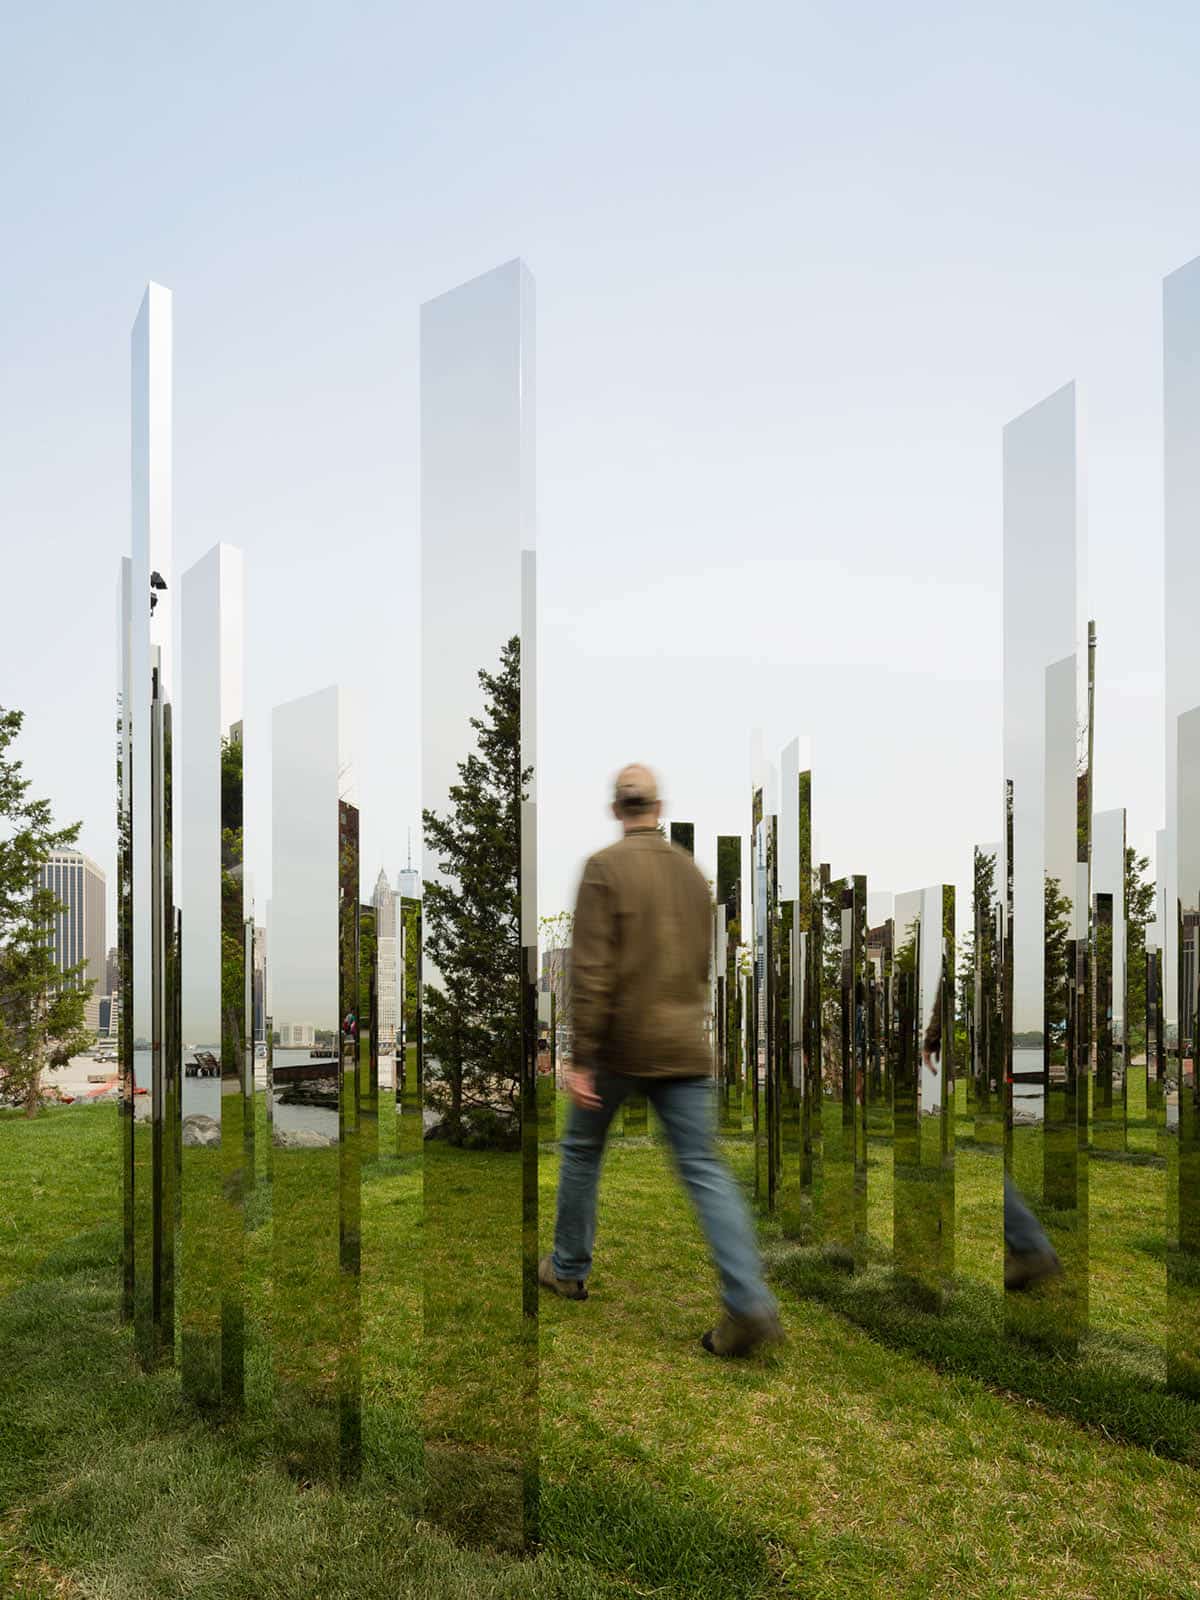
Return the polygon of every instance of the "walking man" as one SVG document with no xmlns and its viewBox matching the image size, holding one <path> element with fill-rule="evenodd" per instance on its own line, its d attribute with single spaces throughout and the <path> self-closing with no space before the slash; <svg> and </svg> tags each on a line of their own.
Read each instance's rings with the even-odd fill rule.
<svg viewBox="0 0 1200 1600">
<path fill-rule="evenodd" d="M 753 1225 L 742 1195 L 715 1149 L 715 1103 L 711 1052 L 705 1038 L 712 919 L 707 883 L 688 855 L 667 842 L 657 829 L 661 808 L 654 775 L 636 764 L 618 774 L 612 810 L 624 830 L 621 840 L 592 856 L 585 866 L 576 904 L 572 948 L 574 1067 L 567 1080 L 572 1102 L 562 1146 L 554 1250 L 538 1264 L 541 1285 L 569 1299 L 586 1300 L 595 1230 L 598 1181 L 608 1130 L 614 1115 L 630 1092 L 643 1091 L 657 1111 L 706 1236 L 720 1279 L 723 1314 L 701 1341 L 707 1350 L 721 1356 L 741 1355 L 782 1338 L 775 1301 L 764 1281 Z"/>
</svg>

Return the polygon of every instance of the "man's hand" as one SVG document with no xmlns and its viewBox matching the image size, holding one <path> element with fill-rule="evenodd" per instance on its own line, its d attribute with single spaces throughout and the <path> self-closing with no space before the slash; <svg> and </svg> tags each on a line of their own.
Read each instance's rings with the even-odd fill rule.
<svg viewBox="0 0 1200 1600">
<path fill-rule="evenodd" d="M 595 1087 L 595 1073 L 588 1069 L 570 1069 L 566 1075 L 566 1086 L 572 1102 L 581 1109 L 590 1110 L 599 1109 L 602 1103 Z"/>
<path fill-rule="evenodd" d="M 922 1053 L 924 1065 L 932 1074 L 938 1072 L 938 1064 L 933 1052 L 923 1049 Z"/>
</svg>

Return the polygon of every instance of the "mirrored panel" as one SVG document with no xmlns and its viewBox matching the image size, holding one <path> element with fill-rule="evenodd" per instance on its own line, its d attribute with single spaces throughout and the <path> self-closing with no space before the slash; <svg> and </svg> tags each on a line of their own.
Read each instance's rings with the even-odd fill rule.
<svg viewBox="0 0 1200 1600">
<path fill-rule="evenodd" d="M 851 1268 L 865 1264 L 867 1230 L 865 962 L 866 928 L 866 891 L 864 878 L 833 879 L 822 865 L 825 893 L 822 1071 L 820 1227 L 822 1240 L 830 1256 Z"/>
<path fill-rule="evenodd" d="M 1168 1052 L 1170 1071 L 1167 1084 L 1168 1274 L 1168 1379 L 1174 1389 L 1200 1396 L 1200 1082 L 1196 1073 L 1197 1019 L 1200 1014 L 1200 713 L 1199 707 L 1179 716 L 1177 727 L 1177 778 L 1176 931 L 1178 1018 L 1175 1049 Z"/>
<path fill-rule="evenodd" d="M 132 727 L 133 704 L 131 646 L 132 563 L 127 556 L 121 562 L 118 607 L 118 634 L 117 805 L 117 934 L 119 998 L 119 1020 L 117 1032 L 118 1122 L 118 1153 L 122 1200 L 121 1307 L 124 1321 L 133 1321 L 135 1302 L 135 1146 L 134 1137 L 135 1087 L 133 1027 L 133 976 Z"/>
<path fill-rule="evenodd" d="M 1127 1146 L 1128 1102 L 1126 1028 L 1128 1012 L 1127 923 L 1125 903 L 1126 859 L 1126 816 L 1124 808 L 1096 813 L 1093 823 L 1093 921 L 1095 962 L 1091 1129 L 1092 1146 L 1100 1151 L 1124 1152 Z"/>
<path fill-rule="evenodd" d="M 933 1262 L 928 1261 L 930 1250 L 930 1218 L 937 1209 L 924 1190 L 933 1183 L 932 1175 L 921 1173 L 921 997 L 923 896 L 919 890 L 896 895 L 894 926 L 894 1031 L 892 1043 L 893 1073 L 893 1251 L 896 1270 L 906 1281 L 927 1287 L 937 1281 L 936 1233 L 933 1240 Z"/>
<path fill-rule="evenodd" d="M 548 975 L 539 988 L 537 999 L 537 1117 L 539 1141 L 553 1141 L 556 1135 L 555 1072 L 553 1038 L 555 1019 L 554 995 Z"/>
<path fill-rule="evenodd" d="M 1009 1104 L 1005 1214 L 1007 1313 L 1013 1327 L 1035 1338 L 1073 1345 L 1086 1323 L 1086 1217 L 1087 1039 L 1091 1014 L 1088 928 L 1090 913 L 1090 719 L 1080 456 L 1074 385 L 1068 384 L 1007 425 L 1003 440 L 1004 635 L 1003 752 L 1006 804 L 1005 884 L 1012 887 L 1004 930 Z"/>
<path fill-rule="evenodd" d="M 717 924 L 714 944 L 715 988 L 715 1040 L 719 1079 L 719 1111 L 721 1131 L 728 1134 L 740 1133 L 743 1125 L 743 1063 L 740 971 L 742 839 L 738 836 L 721 835 L 717 840 Z"/>
<path fill-rule="evenodd" d="M 128 922 L 129 1005 L 125 1009 L 132 1088 L 124 1124 L 128 1136 L 130 1192 L 126 1213 L 132 1236 L 132 1309 L 137 1351 L 144 1366 L 172 1353 L 174 1341 L 174 1259 L 178 1140 L 169 1131 L 168 1096 L 178 1097 L 178 1074 L 165 1057 L 174 1005 L 171 958 L 177 924 L 172 900 L 171 773 L 171 457 L 172 307 L 170 291 L 152 282 L 147 288 L 131 333 L 131 485 L 132 539 L 123 670 L 127 738 L 129 892 L 131 900 Z"/>
<path fill-rule="evenodd" d="M 377 1034 L 375 1074 L 376 1120 L 376 1153 L 391 1154 L 396 1148 L 395 1126 L 397 1041 L 401 1031 L 402 949 L 400 894 L 392 888 L 385 872 L 381 868 L 372 897 L 375 927 L 375 981 L 377 1016 Z"/>
<path fill-rule="evenodd" d="M 376 905 L 372 903 L 359 905 L 357 995 L 355 1003 L 357 1031 L 357 1069 L 356 1092 L 359 1153 L 363 1164 L 375 1161 L 379 1154 L 379 997 L 378 984 L 379 958 Z"/>
<path fill-rule="evenodd" d="M 782 752 L 780 770 L 780 809 L 778 823 L 778 932 L 776 970 L 777 1014 L 774 1056 L 774 1103 L 777 1108 L 777 1130 L 773 1145 L 777 1167 L 776 1202 L 785 1236 L 800 1237 L 812 1234 L 811 1190 L 804 1187 L 804 1068 L 807 960 L 812 914 L 811 845 L 811 757 L 807 740 L 795 739 Z"/>
<path fill-rule="evenodd" d="M 271 1062 L 273 1274 L 272 1334 L 280 1453 L 295 1471 L 328 1479 L 356 1465 L 358 1412 L 353 1386 L 359 1364 L 354 1271 L 358 1233 L 352 1146 L 344 1161 L 342 1147 L 356 1132 L 353 1098 L 357 1045 L 357 814 L 343 796 L 346 773 L 340 691 L 330 688 L 274 708 L 272 723 L 273 866 L 271 982 L 277 1040 Z"/>
<path fill-rule="evenodd" d="M 867 928 L 865 954 L 866 1009 L 866 1115 L 869 1161 L 873 1173 L 878 1171 L 880 1182 L 871 1181 L 868 1194 L 868 1224 L 871 1237 L 890 1242 L 893 1230 L 893 1208 L 894 1122 L 892 1101 L 894 969 L 894 896 L 889 892 L 869 890 L 867 900 Z"/>
<path fill-rule="evenodd" d="M 695 828 L 694 823 L 672 821 L 669 826 L 669 838 L 671 843 L 682 849 L 690 856 L 694 858 Z"/>
<path fill-rule="evenodd" d="M 764 789 L 754 791 L 753 804 L 752 902 L 753 922 L 754 1039 L 751 1088 L 755 1158 L 754 1196 L 760 1209 L 765 1212 L 773 1208 L 777 1165 L 773 1158 L 777 1115 L 777 1078 L 772 1071 L 777 1033 L 777 979 L 776 966 L 778 893 L 777 888 L 777 815 L 764 811 Z"/>
<path fill-rule="evenodd" d="M 1000 842 L 975 847 L 973 858 L 973 953 L 971 1006 L 968 1020 L 970 1061 L 970 1098 L 975 1145 L 1003 1154 L 1005 1111 L 1004 993 L 1002 958 L 1003 930 L 1002 886 L 999 879 L 1005 854 Z"/>
<path fill-rule="evenodd" d="M 200 1405 L 240 1404 L 244 1385 L 245 1193 L 249 1176 L 243 1162 L 253 1129 L 246 1003 L 246 905 L 243 868 L 242 565 L 240 552 L 220 544 L 184 574 L 181 584 L 181 694 L 184 711 L 179 770 L 181 824 L 179 840 L 180 890 L 186 937 L 181 968 L 181 1056 L 180 1313 L 181 1379 L 184 1394 Z"/>
<path fill-rule="evenodd" d="M 422 1044 L 421 1036 L 422 952 L 421 900 L 402 896 L 400 904 L 403 948 L 403 992 L 401 1006 L 402 1030 L 397 1049 L 396 1126 L 397 1155 L 419 1161 L 422 1151 L 424 1106 L 421 1079 Z"/>
<path fill-rule="evenodd" d="M 537 1463 L 536 1110 L 536 849 L 533 280 L 522 262 L 512 261 L 421 306 L 422 767 L 423 861 L 424 1324 L 425 1422 L 429 1512 L 464 1536 L 514 1548 L 536 1532 Z M 485 818 L 487 844 L 475 843 Z"/>
</svg>

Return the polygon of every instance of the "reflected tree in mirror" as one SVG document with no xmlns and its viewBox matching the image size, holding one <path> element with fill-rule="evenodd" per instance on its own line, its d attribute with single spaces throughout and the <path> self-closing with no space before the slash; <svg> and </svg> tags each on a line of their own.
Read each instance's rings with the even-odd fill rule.
<svg viewBox="0 0 1200 1600">
<path fill-rule="evenodd" d="M 504 646 L 497 672 L 480 669 L 477 677 L 484 694 L 483 715 L 469 719 L 478 747 L 458 763 L 459 782 L 450 788 L 448 813 L 422 812 L 426 844 L 437 858 L 442 877 L 425 884 L 423 908 L 426 948 L 441 982 L 426 983 L 424 996 L 425 1096 L 427 1105 L 441 1118 L 436 1133 L 455 1146 L 519 1148 L 522 1039 L 519 981 L 521 956 L 519 885 L 521 803 L 532 772 L 520 768 L 520 642 L 515 635 Z"/>
</svg>

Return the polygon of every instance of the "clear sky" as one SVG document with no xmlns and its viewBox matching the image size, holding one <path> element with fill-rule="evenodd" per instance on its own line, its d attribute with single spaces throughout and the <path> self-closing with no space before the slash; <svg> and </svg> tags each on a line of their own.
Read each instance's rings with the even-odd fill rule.
<svg viewBox="0 0 1200 1600">
<path fill-rule="evenodd" d="M 29 714 L 21 749 L 31 776 L 111 875 L 116 569 L 129 544 L 129 331 L 148 277 L 175 291 L 175 578 L 219 539 L 246 551 L 249 860 L 261 896 L 269 880 L 269 708 L 338 679 L 358 699 L 364 888 L 401 865 L 417 809 L 417 329 L 419 302 L 518 254 L 537 278 L 540 507 L 542 904 L 550 912 L 570 901 L 581 854 L 609 837 L 603 802 L 612 770 L 634 758 L 658 767 L 672 816 L 694 820 L 702 863 L 715 833 L 747 828 L 749 727 L 761 722 L 771 751 L 797 731 L 814 735 L 816 824 L 824 857 L 891 890 L 968 876 L 970 846 L 1000 833 L 1000 427 L 1071 377 L 1087 405 L 1091 605 L 1099 627 L 1096 805 L 1129 805 L 1131 838 L 1145 845 L 1161 822 L 1161 276 L 1200 251 L 1200 13 L 1185 4 L 948 4 L 528 5 L 92 6 L 7 6 L 0 28 L 0 536 L 3 544 L 0 700 Z"/>
</svg>

